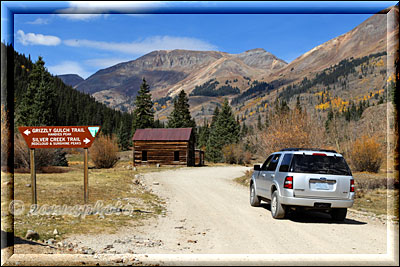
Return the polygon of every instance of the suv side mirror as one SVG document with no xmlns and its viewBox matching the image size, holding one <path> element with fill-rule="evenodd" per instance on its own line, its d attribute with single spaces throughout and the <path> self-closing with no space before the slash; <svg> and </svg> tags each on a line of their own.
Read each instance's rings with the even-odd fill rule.
<svg viewBox="0 0 400 267">
<path fill-rule="evenodd" d="M 254 170 L 256 171 L 260 171 L 261 169 L 260 165 L 254 165 Z"/>
</svg>

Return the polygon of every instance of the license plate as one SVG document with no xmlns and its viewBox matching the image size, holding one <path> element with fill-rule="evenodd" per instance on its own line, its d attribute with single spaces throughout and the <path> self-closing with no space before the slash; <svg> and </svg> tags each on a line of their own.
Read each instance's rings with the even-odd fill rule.
<svg viewBox="0 0 400 267">
<path fill-rule="evenodd" d="M 316 183 L 315 186 L 316 189 L 319 190 L 329 190 L 329 185 L 326 183 Z"/>
</svg>

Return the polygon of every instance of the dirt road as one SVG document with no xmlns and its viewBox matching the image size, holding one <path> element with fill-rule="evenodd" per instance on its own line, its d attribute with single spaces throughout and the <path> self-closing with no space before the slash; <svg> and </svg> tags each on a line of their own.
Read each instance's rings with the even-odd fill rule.
<svg viewBox="0 0 400 267">
<path fill-rule="evenodd" d="M 73 237 L 68 241 L 79 242 L 80 246 L 90 247 L 97 252 L 103 253 L 106 246 L 111 247 L 108 252 L 117 253 L 180 254 L 184 253 L 213 254 L 282 254 L 387 254 L 387 228 L 385 224 L 357 216 L 353 213 L 348 214 L 348 218 L 343 222 L 338 223 L 331 220 L 327 214 L 315 213 L 304 213 L 296 214 L 288 219 L 276 220 L 272 218 L 267 204 L 258 208 L 250 207 L 249 202 L 249 193 L 247 188 L 234 182 L 233 179 L 242 175 L 247 168 L 234 166 L 222 167 L 186 168 L 146 174 L 142 179 L 150 188 L 166 202 L 166 213 L 156 219 L 148 221 L 147 225 L 136 229 L 122 229 L 118 234 L 97 236 L 79 236 Z"/>
</svg>

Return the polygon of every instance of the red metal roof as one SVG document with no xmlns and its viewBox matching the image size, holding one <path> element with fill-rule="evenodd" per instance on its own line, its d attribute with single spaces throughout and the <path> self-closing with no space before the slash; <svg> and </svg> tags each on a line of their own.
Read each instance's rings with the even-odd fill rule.
<svg viewBox="0 0 400 267">
<path fill-rule="evenodd" d="M 151 129 L 137 129 L 133 137 L 134 142 L 135 141 L 142 141 L 146 140 L 151 141 L 187 141 L 191 138 L 190 137 L 192 130 L 192 128 L 153 128 Z"/>
</svg>

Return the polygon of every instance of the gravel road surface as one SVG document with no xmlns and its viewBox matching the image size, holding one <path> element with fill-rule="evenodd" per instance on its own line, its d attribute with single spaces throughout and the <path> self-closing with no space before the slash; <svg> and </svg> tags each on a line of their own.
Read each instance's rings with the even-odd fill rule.
<svg viewBox="0 0 400 267">
<path fill-rule="evenodd" d="M 140 179 L 166 202 L 166 213 L 146 222 L 146 225 L 138 228 L 125 228 L 115 234 L 87 236 L 73 236 L 67 241 L 77 243 L 82 247 L 88 247 L 97 253 L 178 254 L 192 253 L 199 254 L 336 254 L 387 254 L 387 228 L 384 223 L 361 216 L 349 211 L 347 219 L 343 222 L 336 222 L 331 220 L 329 215 L 316 212 L 296 213 L 287 219 L 281 220 L 274 220 L 270 213 L 268 203 L 257 208 L 249 206 L 249 189 L 233 181 L 234 178 L 242 176 L 249 167 L 231 166 L 218 166 L 216 167 L 186 168 L 146 174 Z"/>
</svg>

